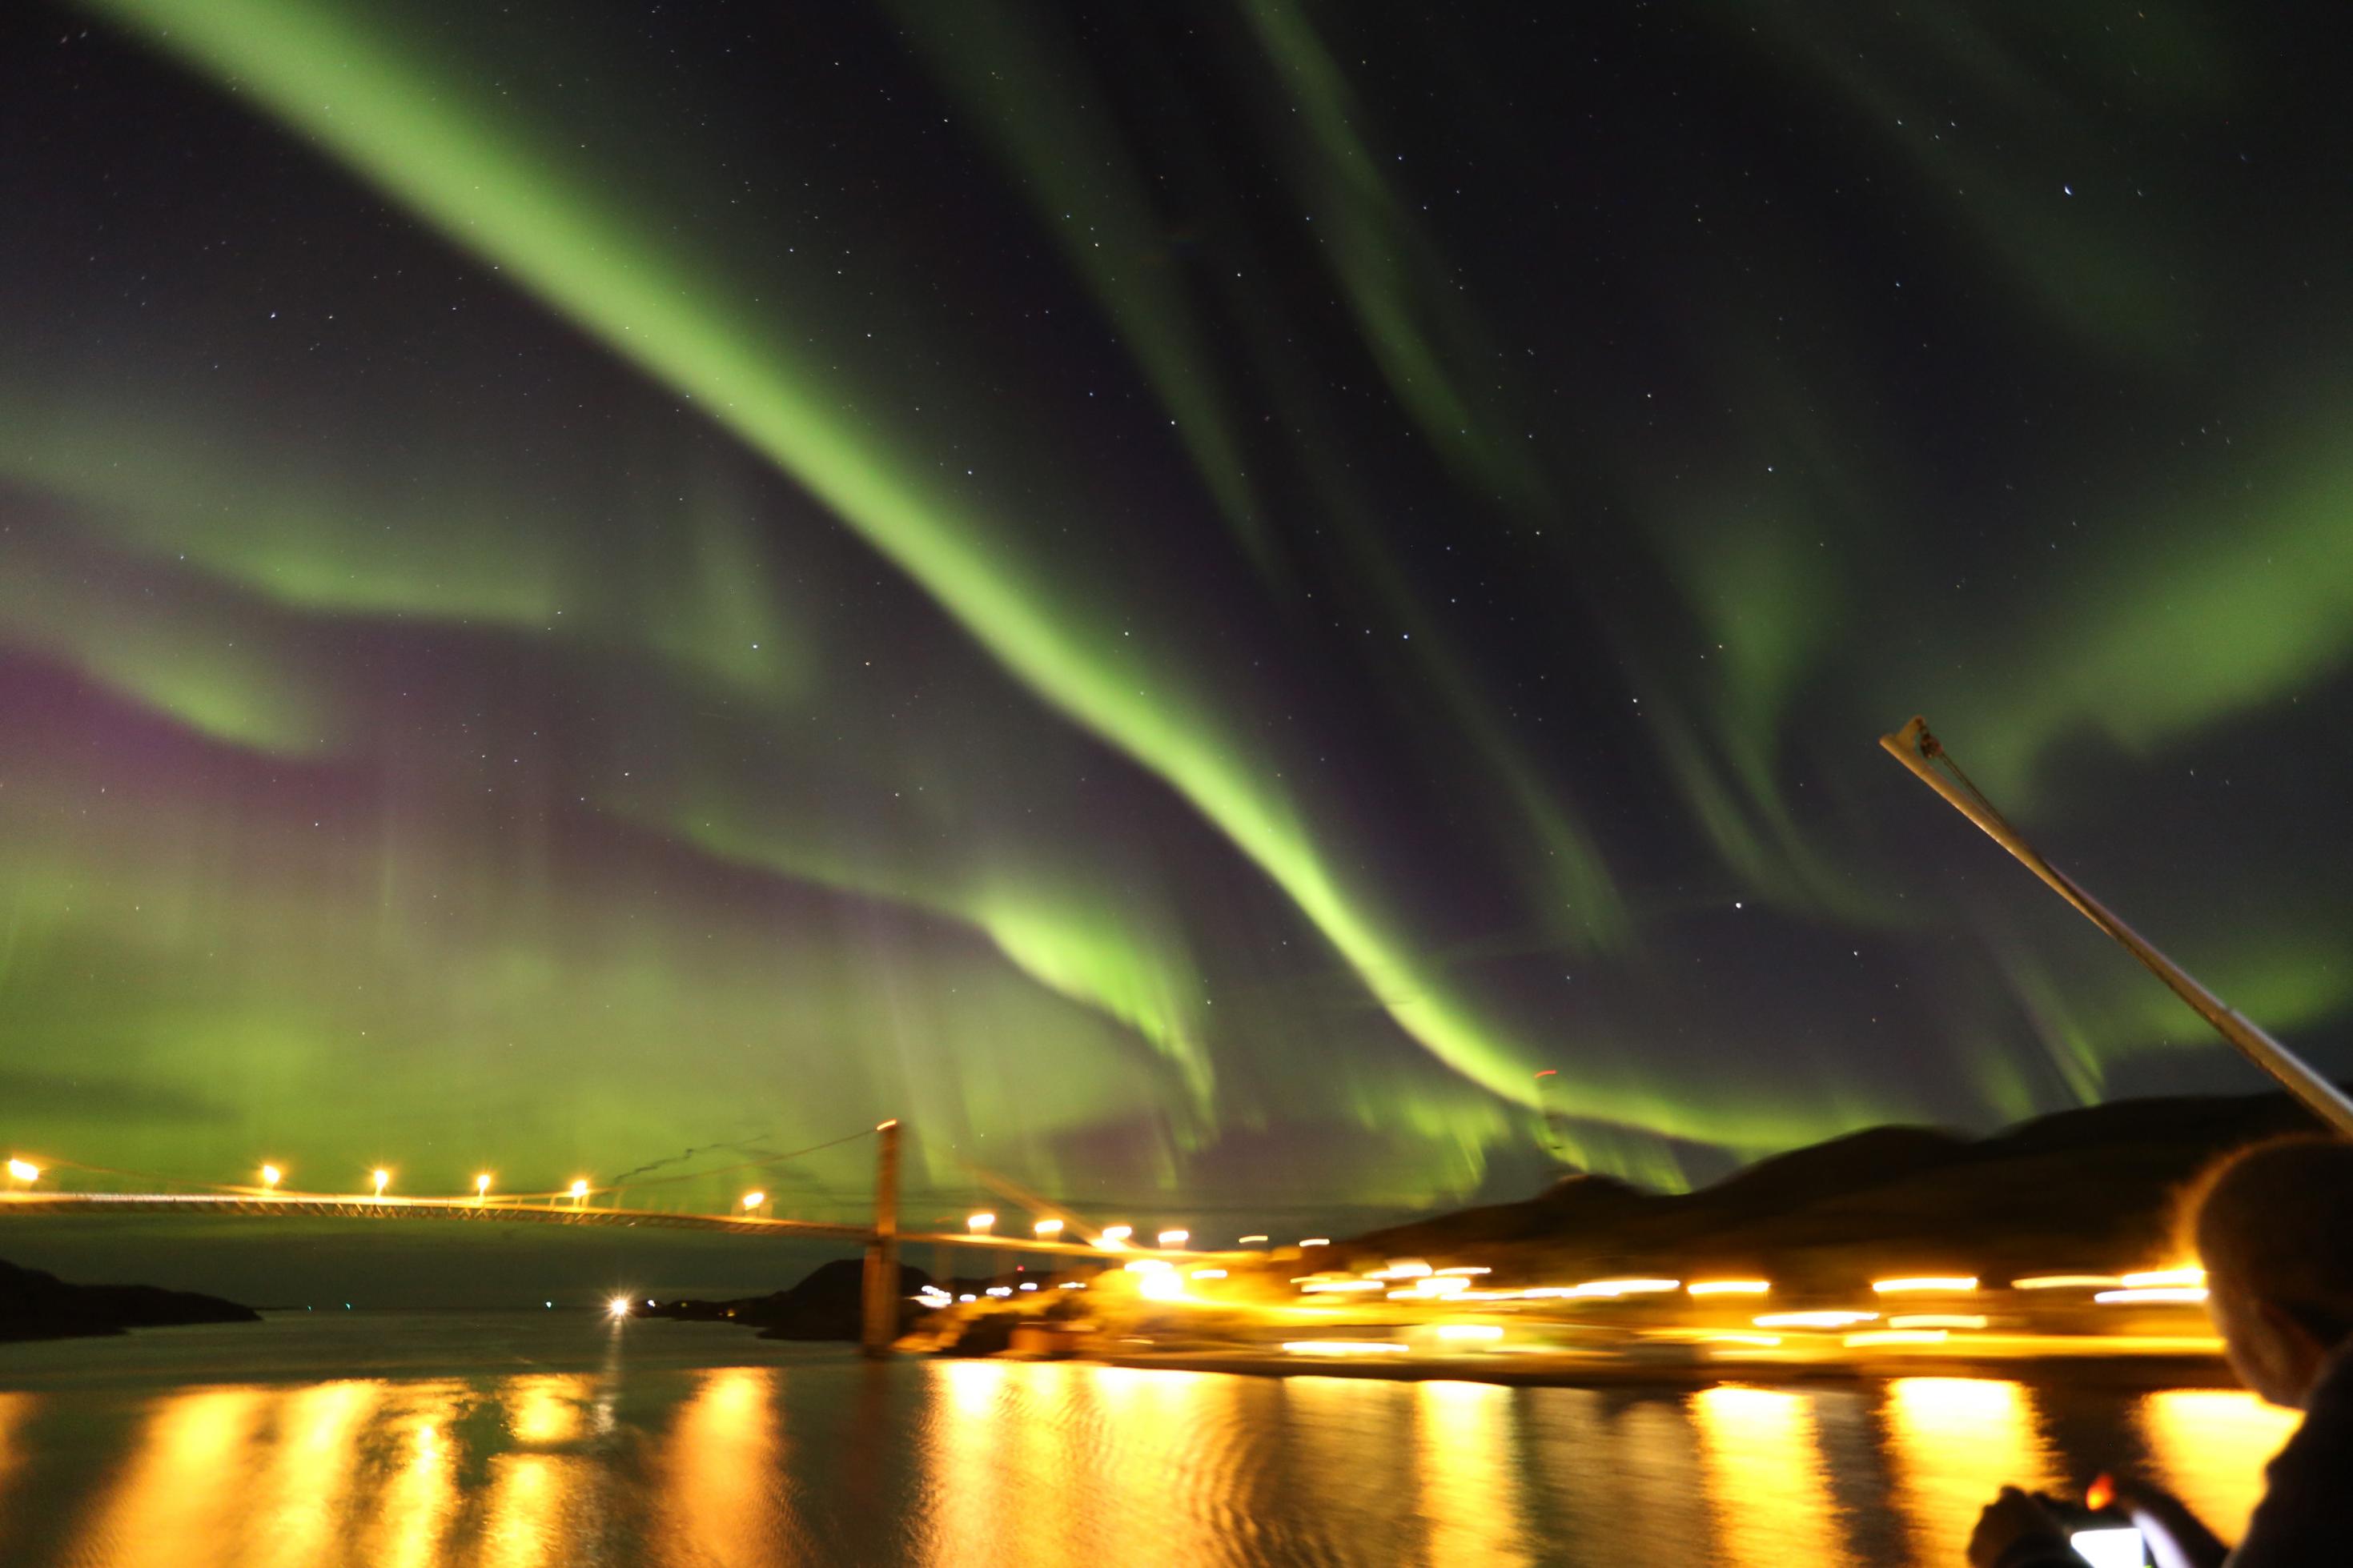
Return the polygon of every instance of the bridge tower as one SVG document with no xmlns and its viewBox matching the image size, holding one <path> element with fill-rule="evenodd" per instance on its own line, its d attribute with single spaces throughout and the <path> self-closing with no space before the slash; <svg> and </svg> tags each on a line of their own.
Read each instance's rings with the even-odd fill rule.
<svg viewBox="0 0 2353 1568">
<path fill-rule="evenodd" d="M 900 1287 L 897 1237 L 897 1205 L 900 1122 L 894 1118 L 879 1124 L 874 1227 L 865 1250 L 862 1283 L 862 1320 L 861 1353 L 870 1358 L 886 1357 L 898 1335 Z"/>
</svg>

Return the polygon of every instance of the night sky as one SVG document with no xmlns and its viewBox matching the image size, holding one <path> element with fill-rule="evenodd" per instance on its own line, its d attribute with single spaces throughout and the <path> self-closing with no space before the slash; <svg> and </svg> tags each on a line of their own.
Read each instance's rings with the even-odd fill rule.
<svg viewBox="0 0 2353 1568">
<path fill-rule="evenodd" d="M 2118 1095 L 2263 1087 L 2195 1017 L 1874 747 L 1915 710 L 2044 850 L 2233 1003 L 2337 1073 L 2353 1071 L 2353 893 L 2346 876 L 2353 648 L 2353 154 L 2329 8 L 2200 4 L 1114 5 L 94 0 L 7 8 L 0 40 L 0 1142 L 48 1160 L 133 1173 L 349 1189 L 382 1163 L 408 1193 L 631 1179 L 628 1200 L 717 1208 L 762 1184 L 787 1213 L 855 1215 L 869 1147 L 762 1163 L 897 1115 L 912 1128 L 910 1223 L 963 1215 L 980 1163 L 1093 1215 L 1222 1236 L 1527 1192 L 1569 1164 L 1682 1187 L 1760 1154 L 1885 1120 L 1982 1127 Z"/>
</svg>

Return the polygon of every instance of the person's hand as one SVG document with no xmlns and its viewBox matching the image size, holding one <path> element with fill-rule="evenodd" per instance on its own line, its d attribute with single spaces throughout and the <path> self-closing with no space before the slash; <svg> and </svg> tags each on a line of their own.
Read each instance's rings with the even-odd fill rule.
<svg viewBox="0 0 2353 1568">
<path fill-rule="evenodd" d="M 2174 1495 L 2141 1478 L 2128 1475 L 2116 1478 L 2112 1482 L 2114 1507 L 2127 1515 L 2142 1534 L 2158 1568 L 2221 1568 L 2230 1549 Z"/>
<path fill-rule="evenodd" d="M 1995 1500 L 1983 1510 L 1968 1545 L 1968 1560 L 1973 1568 L 1998 1568 L 2015 1547 L 2029 1542 L 2048 1546 L 2053 1556 L 2069 1557 L 2073 1555 L 2059 1522 L 2039 1499 L 2013 1487 L 2004 1487 Z"/>
</svg>

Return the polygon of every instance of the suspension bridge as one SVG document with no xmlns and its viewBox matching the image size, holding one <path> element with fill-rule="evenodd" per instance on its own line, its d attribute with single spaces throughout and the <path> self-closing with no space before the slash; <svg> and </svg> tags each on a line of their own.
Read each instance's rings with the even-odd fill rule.
<svg viewBox="0 0 2353 1568">
<path fill-rule="evenodd" d="M 871 1219 L 865 1225 L 773 1216 L 744 1210 L 718 1214 L 622 1206 L 586 1201 L 597 1191 L 583 1181 L 565 1193 L 504 1195 L 480 1190 L 472 1196 L 405 1196 L 386 1194 L 382 1172 L 373 1193 L 323 1194 L 282 1191 L 272 1179 L 261 1186 L 228 1186 L 204 1192 L 77 1192 L 26 1185 L 0 1193 L 0 1217 L 123 1215 L 225 1215 L 610 1226 L 715 1231 L 749 1237 L 794 1237 L 860 1244 L 864 1249 L 861 1349 L 870 1356 L 886 1356 L 898 1331 L 898 1247 L 923 1245 L 1104 1259 L 1126 1253 L 1124 1227 L 1097 1228 L 986 1172 L 976 1172 L 985 1182 L 1041 1216 L 1041 1230 L 1025 1237 L 975 1228 L 948 1232 L 902 1232 L 898 1216 L 900 1123 L 895 1120 L 878 1124 L 875 1198 Z M 1169 1233 L 1149 1256 L 1174 1261 L 1223 1256 L 1185 1249 L 1182 1233 Z M 26 1162 L 11 1160 L 9 1173 L 20 1184 L 44 1173 Z"/>
</svg>

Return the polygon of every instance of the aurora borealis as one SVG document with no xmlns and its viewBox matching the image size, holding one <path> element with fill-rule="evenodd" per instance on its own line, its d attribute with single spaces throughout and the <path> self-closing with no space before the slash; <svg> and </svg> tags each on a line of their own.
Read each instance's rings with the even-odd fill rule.
<svg viewBox="0 0 2353 1568">
<path fill-rule="evenodd" d="M 2117 1094 L 2261 1086 L 2223 1045 L 1879 754 L 1873 738 L 1921 710 L 2014 821 L 2222 994 L 2337 1072 L 2353 1069 L 2353 896 L 2337 872 L 2353 749 L 2330 724 L 2353 658 L 2353 392 L 2345 143 L 2306 23 L 2224 6 L 1730 5 L 1459 12 L 1247 0 L 1156 10 L 904 0 L 860 8 L 89 0 L 5 19 L 0 321 L 0 1139 L 91 1166 L 227 1180 L 265 1156 L 308 1173 L 396 1164 L 417 1189 L 740 1166 L 899 1115 L 913 1129 L 911 1214 L 962 1213 L 976 1161 L 1083 1210 L 1349 1217 L 1528 1189 L 1567 1162 L 1671 1185 L 1873 1121 L 1991 1123 Z M 810 1215 L 856 1208 L 857 1152 L 762 1175 Z M 669 1189 L 719 1206 L 736 1174 Z"/>
</svg>

